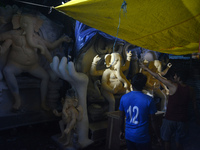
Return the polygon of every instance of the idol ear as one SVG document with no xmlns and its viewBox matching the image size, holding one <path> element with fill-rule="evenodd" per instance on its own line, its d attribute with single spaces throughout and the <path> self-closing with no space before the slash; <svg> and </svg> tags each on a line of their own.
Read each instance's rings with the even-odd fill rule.
<svg viewBox="0 0 200 150">
<path fill-rule="evenodd" d="M 105 57 L 105 61 L 106 67 L 110 67 L 111 55 L 112 54 L 106 54 Z"/>
<path fill-rule="evenodd" d="M 43 23 L 43 20 L 41 18 L 37 17 L 35 18 L 34 27 L 34 31 L 39 32 L 39 30 Z"/>
<path fill-rule="evenodd" d="M 18 29 L 20 26 L 20 22 L 21 14 L 15 14 L 17 15 L 13 15 L 12 20 L 13 29 Z"/>
</svg>

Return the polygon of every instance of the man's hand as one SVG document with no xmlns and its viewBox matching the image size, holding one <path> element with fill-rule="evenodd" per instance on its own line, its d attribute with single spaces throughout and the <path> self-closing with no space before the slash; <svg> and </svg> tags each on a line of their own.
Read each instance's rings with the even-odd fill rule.
<svg viewBox="0 0 200 150">
<path fill-rule="evenodd" d="M 125 133 L 121 131 L 119 136 L 120 140 L 124 140 L 125 138 Z"/>
<path fill-rule="evenodd" d="M 147 68 L 143 63 L 139 63 L 139 67 L 144 69 L 145 71 Z"/>
<path fill-rule="evenodd" d="M 162 139 L 160 138 L 157 139 L 159 146 L 161 146 L 162 148 L 163 144 Z"/>
</svg>

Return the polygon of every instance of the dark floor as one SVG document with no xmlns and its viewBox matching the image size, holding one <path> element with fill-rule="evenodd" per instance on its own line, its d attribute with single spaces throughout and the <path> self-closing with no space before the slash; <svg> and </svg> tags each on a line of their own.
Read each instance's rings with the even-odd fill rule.
<svg viewBox="0 0 200 150">
<path fill-rule="evenodd" d="M 56 134 L 60 132 L 59 129 L 58 123 L 56 122 L 51 122 L 47 123 L 44 123 L 32 125 L 10 129 L 2 131 L 0 131 L 0 149 L 5 150 L 59 150 L 59 149 L 56 144 L 52 141 L 51 136 Z"/>
<path fill-rule="evenodd" d="M 200 150 L 200 125 L 198 125 L 194 122 L 196 121 L 191 121 L 189 124 L 189 132 L 188 136 L 184 139 L 184 145 L 183 143 L 184 147 L 184 150 Z"/>
<path fill-rule="evenodd" d="M 18 128 L 1 131 L 0 132 L 0 150 L 60 150 L 59 146 L 52 140 L 52 136 L 56 135 L 56 134 L 60 133 L 59 127 L 57 122 L 48 122 L 50 123 L 45 123 L 37 124 L 29 126 L 19 127 Z M 184 144 L 185 150 L 200 150 L 200 126 L 199 126 L 193 121 L 191 121 L 189 125 L 189 132 L 188 137 L 186 137 Z M 92 145 L 84 149 L 85 150 L 105 150 L 105 141 L 99 141 L 97 142 L 96 142 Z M 153 145 L 153 150 L 161 150 L 164 148 L 158 148 L 158 146 L 157 145 Z M 126 148 L 124 145 L 121 149 L 121 150 L 125 150 Z"/>
</svg>

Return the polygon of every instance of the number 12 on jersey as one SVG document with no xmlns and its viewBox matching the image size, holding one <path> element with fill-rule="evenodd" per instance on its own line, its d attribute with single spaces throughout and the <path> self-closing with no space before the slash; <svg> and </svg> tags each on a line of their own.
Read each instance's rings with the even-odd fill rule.
<svg viewBox="0 0 200 150">
<path fill-rule="evenodd" d="M 127 113 L 129 113 L 130 119 L 130 123 L 137 124 L 140 122 L 136 120 L 139 120 L 137 119 L 139 114 L 139 108 L 136 106 L 135 105 L 132 109 L 132 106 L 129 106 L 128 110 L 127 108 Z M 132 115 L 134 114 L 134 116 Z M 134 112 L 135 112 L 136 113 L 134 113 Z"/>
</svg>

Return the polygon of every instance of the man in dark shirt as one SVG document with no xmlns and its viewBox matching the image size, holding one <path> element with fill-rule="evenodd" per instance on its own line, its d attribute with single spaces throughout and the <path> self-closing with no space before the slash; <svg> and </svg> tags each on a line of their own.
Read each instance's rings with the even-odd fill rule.
<svg viewBox="0 0 200 150">
<path fill-rule="evenodd" d="M 183 150 L 182 146 L 181 141 L 185 136 L 187 132 L 188 108 L 189 102 L 191 99 L 194 103 L 194 109 L 197 109 L 195 101 L 195 99 L 193 96 L 194 94 L 192 88 L 183 83 L 184 79 L 182 75 L 187 75 L 180 72 L 176 71 L 172 67 L 172 71 L 170 71 L 170 75 L 168 79 L 162 77 L 158 74 L 153 72 L 149 69 L 143 64 L 140 64 L 140 67 L 144 69 L 149 72 L 149 73 L 168 87 L 169 91 L 168 101 L 166 113 L 161 129 L 161 138 L 164 140 L 165 144 L 165 150 L 170 150 L 171 144 L 170 145 L 171 138 L 174 134 L 176 137 L 176 145 L 177 149 L 179 149 Z M 198 116 L 197 112 L 196 115 Z"/>
</svg>

